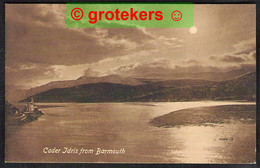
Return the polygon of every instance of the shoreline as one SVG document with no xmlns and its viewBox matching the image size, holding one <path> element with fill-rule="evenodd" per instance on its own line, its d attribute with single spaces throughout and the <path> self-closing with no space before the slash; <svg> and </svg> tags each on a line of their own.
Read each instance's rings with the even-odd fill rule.
<svg viewBox="0 0 260 168">
<path fill-rule="evenodd" d="M 214 100 L 206 99 L 204 100 L 195 100 L 179 101 L 113 101 L 115 102 L 111 101 L 104 102 L 106 101 L 100 102 L 37 102 L 37 104 L 69 104 L 73 103 L 84 104 L 99 104 L 116 103 L 120 104 L 121 103 L 168 103 L 185 102 L 232 102 L 245 103 L 256 104 L 256 101 L 242 100 Z M 16 102 L 14 103 L 11 104 L 17 105 L 24 104 L 24 102 Z"/>
<path fill-rule="evenodd" d="M 230 123 L 234 121 L 238 121 L 242 123 L 256 123 L 256 105 L 250 104 L 245 105 L 241 104 L 239 105 L 220 105 L 204 107 L 198 107 L 179 110 L 170 112 L 170 113 L 160 116 L 154 118 L 150 120 L 149 124 L 156 127 L 162 127 L 169 128 L 167 127 L 192 126 L 190 125 L 198 126 L 202 126 L 200 125 L 206 126 L 214 124 Z"/>
</svg>

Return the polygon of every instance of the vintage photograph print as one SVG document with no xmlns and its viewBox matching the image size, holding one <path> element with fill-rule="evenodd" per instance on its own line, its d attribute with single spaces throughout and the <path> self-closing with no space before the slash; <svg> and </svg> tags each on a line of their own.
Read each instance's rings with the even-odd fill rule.
<svg viewBox="0 0 260 168">
<path fill-rule="evenodd" d="M 66 4 L 5 4 L 5 31 L 6 35 L 5 68 L 5 162 L 65 163 L 67 162 L 94 163 L 221 163 L 230 164 L 235 163 L 252 164 L 256 163 L 256 4 L 194 4 L 194 26 L 185 28 L 142 28 L 138 27 L 124 28 L 67 28 L 66 23 Z M 173 22 L 185 19 L 185 14 L 177 11 L 172 14 Z M 74 13 L 77 18 L 79 13 Z"/>
</svg>

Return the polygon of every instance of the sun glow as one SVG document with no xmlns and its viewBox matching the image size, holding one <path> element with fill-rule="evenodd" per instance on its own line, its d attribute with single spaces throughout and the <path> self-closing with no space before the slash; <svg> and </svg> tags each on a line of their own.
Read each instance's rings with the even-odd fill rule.
<svg viewBox="0 0 260 168">
<path fill-rule="evenodd" d="M 191 34 L 196 34 L 197 32 L 197 28 L 198 27 L 194 26 L 190 28 L 189 31 Z"/>
</svg>

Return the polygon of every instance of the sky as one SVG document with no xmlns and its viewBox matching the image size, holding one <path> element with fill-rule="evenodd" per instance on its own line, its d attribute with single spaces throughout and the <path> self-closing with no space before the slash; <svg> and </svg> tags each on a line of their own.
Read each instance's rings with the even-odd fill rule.
<svg viewBox="0 0 260 168">
<path fill-rule="evenodd" d="M 66 6 L 63 4 L 6 4 L 6 53 L 5 57 L 6 83 L 6 89 L 26 89 L 45 84 L 52 81 L 67 80 L 72 80 L 83 76 L 96 77 L 108 75 L 117 75 L 129 77 L 143 77 L 149 74 L 154 74 L 202 72 L 215 72 L 226 71 L 250 65 L 255 65 L 256 61 L 256 13 L 254 4 L 198 4 L 194 6 L 194 28 L 66 28 L 65 19 L 65 10 Z"/>
</svg>

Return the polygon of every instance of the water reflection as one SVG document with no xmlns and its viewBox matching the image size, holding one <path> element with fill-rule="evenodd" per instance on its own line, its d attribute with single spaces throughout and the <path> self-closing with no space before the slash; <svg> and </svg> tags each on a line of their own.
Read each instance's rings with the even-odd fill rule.
<svg viewBox="0 0 260 168">
<path fill-rule="evenodd" d="M 242 104 L 237 102 L 175 102 L 173 103 L 103 103 L 99 104 L 93 103 L 86 104 L 66 103 L 59 104 L 54 102 L 55 107 L 44 108 L 45 115 L 35 121 L 15 129 L 9 127 L 6 131 L 6 160 L 20 162 L 144 162 L 155 163 L 159 162 L 182 163 L 225 163 L 252 162 L 255 158 L 255 124 L 248 125 L 236 123 L 228 124 L 219 124 L 214 127 L 208 126 L 187 126 L 172 128 L 159 128 L 151 126 L 147 123 L 153 118 L 180 109 L 204 106 L 208 106 L 226 104 Z M 79 148 L 91 148 L 118 149 L 123 148 L 127 151 L 125 155 L 101 155 L 97 156 L 93 155 L 57 154 L 44 154 L 42 151 L 45 146 L 61 148 L 66 147 Z M 220 138 L 229 138 L 232 137 L 234 141 L 224 140 L 220 140 Z"/>
</svg>

